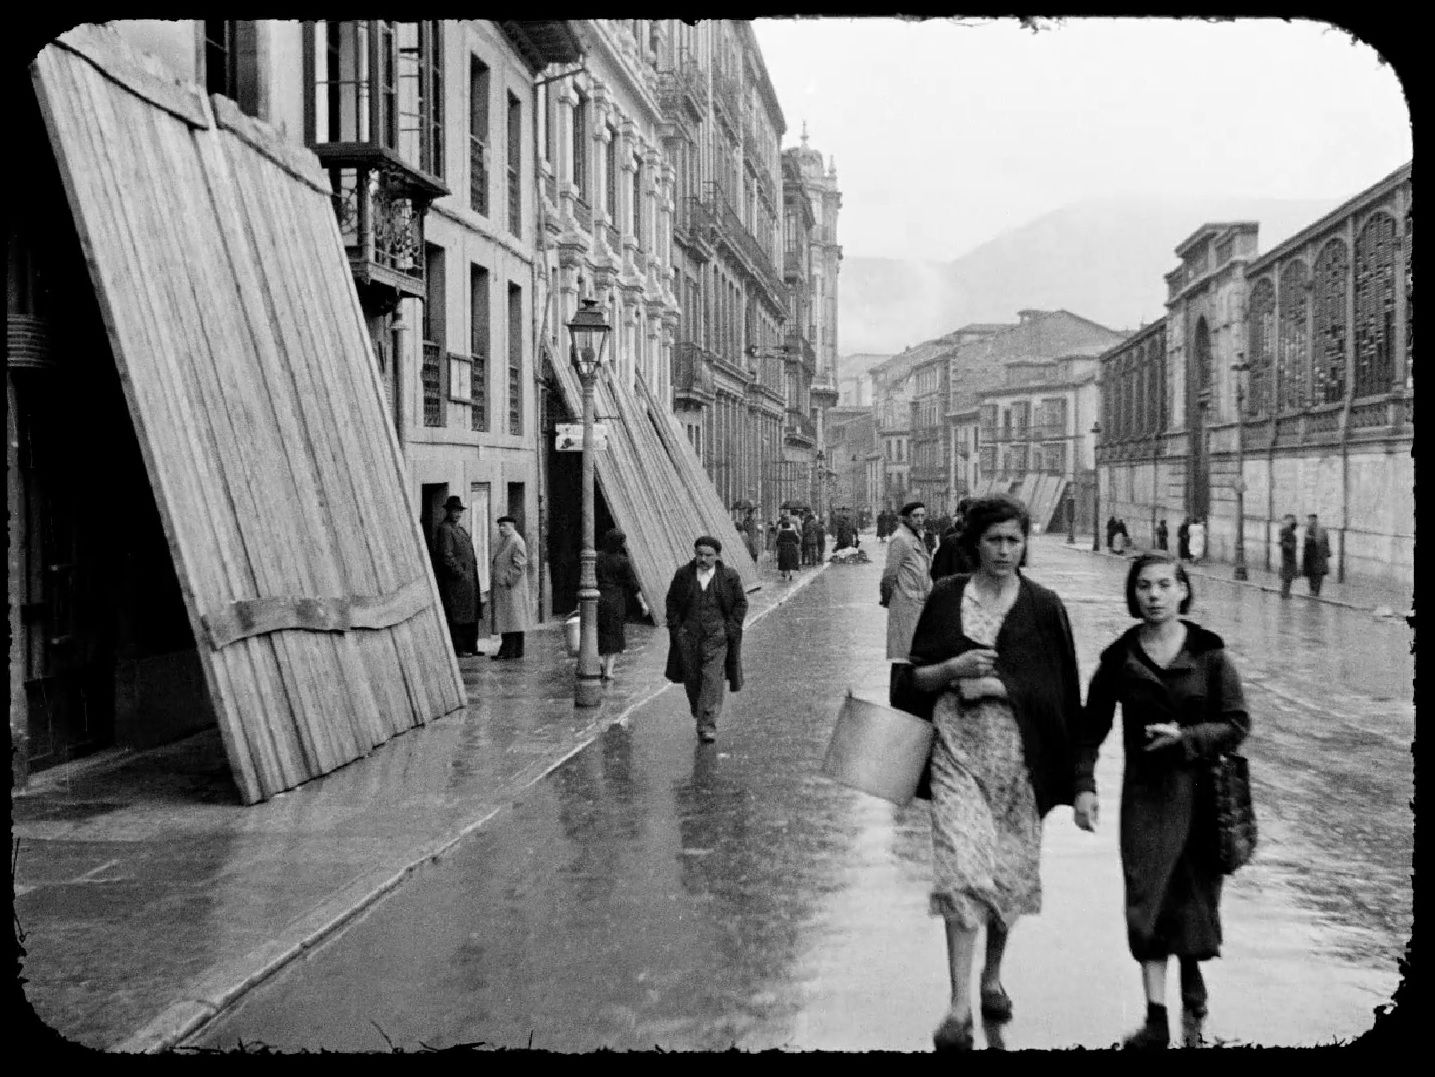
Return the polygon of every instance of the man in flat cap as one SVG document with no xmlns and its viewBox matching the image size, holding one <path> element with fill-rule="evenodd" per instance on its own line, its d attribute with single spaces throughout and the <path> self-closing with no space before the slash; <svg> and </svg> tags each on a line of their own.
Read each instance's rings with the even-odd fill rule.
<svg viewBox="0 0 1435 1077">
<path fill-rule="evenodd" d="M 723 699 L 724 678 L 734 693 L 742 687 L 741 638 L 748 604 L 740 575 L 720 560 L 721 542 L 706 534 L 695 539 L 693 560 L 677 569 L 667 593 L 665 606 L 670 645 L 665 674 L 670 681 L 684 684 L 699 739 L 705 743 L 714 742 Z"/>
</svg>

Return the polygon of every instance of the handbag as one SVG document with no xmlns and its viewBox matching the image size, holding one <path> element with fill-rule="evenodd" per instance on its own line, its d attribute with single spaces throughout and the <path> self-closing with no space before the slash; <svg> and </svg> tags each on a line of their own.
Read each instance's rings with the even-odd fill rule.
<svg viewBox="0 0 1435 1077">
<path fill-rule="evenodd" d="M 1234 752 L 1225 752 L 1210 767 L 1210 783 L 1213 797 L 1217 864 L 1222 874 L 1231 874 L 1251 860 L 1257 844 L 1257 826 L 1250 786 L 1249 770 L 1246 757 Z"/>
</svg>

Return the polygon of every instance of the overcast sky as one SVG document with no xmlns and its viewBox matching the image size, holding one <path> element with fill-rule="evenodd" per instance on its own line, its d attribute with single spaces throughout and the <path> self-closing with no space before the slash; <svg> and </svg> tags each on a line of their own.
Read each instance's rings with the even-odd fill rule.
<svg viewBox="0 0 1435 1077">
<path fill-rule="evenodd" d="M 787 122 L 784 146 L 797 145 L 805 118 L 813 148 L 835 157 L 843 202 L 838 235 L 848 256 L 952 259 L 1011 227 L 1083 198 L 1123 193 L 1344 199 L 1355 194 L 1413 156 L 1409 119 L 1398 78 L 1373 49 L 1341 30 L 1313 22 L 1070 19 L 1033 33 L 1014 20 L 833 19 L 757 20 L 756 32 Z"/>
</svg>

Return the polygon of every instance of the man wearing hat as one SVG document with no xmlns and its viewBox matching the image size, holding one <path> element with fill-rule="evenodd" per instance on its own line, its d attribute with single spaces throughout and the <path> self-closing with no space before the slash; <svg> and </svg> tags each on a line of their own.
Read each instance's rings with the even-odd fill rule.
<svg viewBox="0 0 1435 1077">
<path fill-rule="evenodd" d="M 450 496 L 444 504 L 445 518 L 438 526 L 435 544 L 435 561 L 438 569 L 440 594 L 456 655 L 463 657 L 476 654 L 478 621 L 483 611 L 478 589 L 476 558 L 471 537 L 460 521 L 465 507 L 458 496 Z"/>
<path fill-rule="evenodd" d="M 667 593 L 665 606 L 670 645 L 665 673 L 668 680 L 684 684 L 699 739 L 706 744 L 715 740 L 717 721 L 721 711 L 725 678 L 733 692 L 742 687 L 741 638 L 748 604 L 740 575 L 717 558 L 722 548 L 719 539 L 705 535 L 695 539 L 693 560 L 677 569 Z"/>
<path fill-rule="evenodd" d="M 505 515 L 498 518 L 497 523 L 500 533 L 500 542 L 492 562 L 492 592 L 493 631 L 501 636 L 501 647 L 493 656 L 494 660 L 520 658 L 524 656 L 525 634 L 533 619 L 532 602 L 528 581 L 526 543 L 517 530 L 517 521 L 513 516 Z"/>
</svg>

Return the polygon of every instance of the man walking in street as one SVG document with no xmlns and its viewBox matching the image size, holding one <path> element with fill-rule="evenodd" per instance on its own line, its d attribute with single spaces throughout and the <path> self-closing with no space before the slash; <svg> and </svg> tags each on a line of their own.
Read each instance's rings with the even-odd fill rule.
<svg viewBox="0 0 1435 1077">
<path fill-rule="evenodd" d="M 1320 594 L 1324 576 L 1328 574 L 1331 551 L 1327 529 L 1319 524 L 1317 514 L 1309 513 L 1302 554 L 1302 573 L 1308 578 L 1310 593 L 1316 596 Z"/>
<path fill-rule="evenodd" d="M 440 595 L 456 656 L 471 657 L 476 654 L 478 621 L 483 610 L 478 590 L 476 558 L 471 537 L 459 521 L 466 508 L 458 496 L 450 496 L 444 504 L 445 519 L 438 525 L 434 551 L 436 565 L 439 571 Z"/>
<path fill-rule="evenodd" d="M 1299 574 L 1297 555 L 1297 521 L 1294 515 L 1289 513 L 1284 516 L 1279 536 L 1279 544 L 1281 556 L 1280 578 L 1281 582 L 1281 598 L 1290 598 L 1292 581 Z"/>
<path fill-rule="evenodd" d="M 1178 527 L 1177 533 L 1178 543 L 1178 560 L 1185 561 L 1190 559 L 1189 537 L 1190 533 L 1190 517 L 1186 515 Z"/>
<path fill-rule="evenodd" d="M 703 535 L 694 540 L 694 559 L 677 569 L 667 593 L 665 607 L 670 643 L 665 674 L 669 681 L 684 684 L 699 739 L 706 744 L 714 741 L 723 701 L 724 679 L 734 693 L 742 688 L 741 639 L 748 605 L 740 575 L 718 559 L 722 545 L 715 537 Z"/>
<path fill-rule="evenodd" d="M 494 660 L 523 658 L 526 633 L 532 622 L 532 603 L 527 575 L 527 557 L 525 540 L 518 534 L 515 517 L 504 515 L 497 522 L 501 538 L 492 562 L 492 585 L 493 631 L 501 636 L 501 647 L 493 656 Z"/>
<path fill-rule="evenodd" d="M 753 509 L 748 507 L 743 523 L 743 530 L 747 549 L 755 565 L 758 561 L 760 550 L 759 546 L 760 540 L 760 528 Z"/>
<path fill-rule="evenodd" d="M 804 514 L 802 526 L 802 562 L 804 566 L 818 565 L 818 541 L 819 525 L 813 512 L 809 509 Z"/>
<path fill-rule="evenodd" d="M 904 505 L 900 511 L 900 523 L 889 539 L 887 556 L 880 587 L 880 602 L 888 611 L 886 656 L 891 666 L 889 698 L 893 706 L 897 706 L 899 667 L 910 664 L 910 650 L 918 619 L 932 587 L 931 556 L 922 537 L 927 512 L 923 503 L 914 501 Z"/>
<path fill-rule="evenodd" d="M 1159 522 L 1155 532 L 1156 548 L 1160 550 L 1168 550 L 1169 532 L 1167 521 L 1163 518 Z"/>
</svg>

